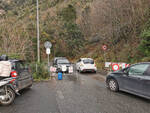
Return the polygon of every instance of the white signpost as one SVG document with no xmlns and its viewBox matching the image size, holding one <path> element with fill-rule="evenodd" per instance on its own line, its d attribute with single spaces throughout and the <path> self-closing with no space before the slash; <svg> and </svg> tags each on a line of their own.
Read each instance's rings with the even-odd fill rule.
<svg viewBox="0 0 150 113">
<path fill-rule="evenodd" d="M 44 43 L 44 45 L 46 49 L 46 53 L 48 56 L 48 68 L 50 66 L 49 57 L 49 56 L 51 52 L 50 47 L 51 49 L 52 45 L 51 42 L 47 41 Z"/>
<path fill-rule="evenodd" d="M 51 52 L 50 48 L 46 48 L 46 54 L 48 54 L 48 56 Z"/>
<path fill-rule="evenodd" d="M 71 67 L 73 66 L 69 67 L 69 73 L 73 73 L 73 67 Z"/>
</svg>

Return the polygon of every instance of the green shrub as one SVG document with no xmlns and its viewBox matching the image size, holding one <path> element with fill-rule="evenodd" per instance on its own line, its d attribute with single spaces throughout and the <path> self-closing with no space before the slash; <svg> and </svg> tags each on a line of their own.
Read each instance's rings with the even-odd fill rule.
<svg viewBox="0 0 150 113">
<path fill-rule="evenodd" d="M 58 16 L 61 18 L 62 18 L 63 21 L 70 22 L 75 21 L 77 17 L 76 16 L 76 10 L 72 5 L 68 5 L 68 7 L 64 8 L 62 11 L 58 12 Z"/>
<path fill-rule="evenodd" d="M 142 52 L 144 57 L 149 57 L 150 55 L 150 19 L 146 26 L 146 30 L 145 28 L 144 30 L 141 34 L 141 39 L 142 37 L 141 42 L 141 43 L 139 47 L 139 48 L 141 52 L 141 54 Z"/>
<path fill-rule="evenodd" d="M 49 78 L 49 74 L 48 70 L 47 65 L 46 63 L 39 63 L 35 64 L 37 63 L 32 63 L 30 66 L 32 74 L 33 74 L 33 78 L 36 80 L 48 79 Z"/>
</svg>

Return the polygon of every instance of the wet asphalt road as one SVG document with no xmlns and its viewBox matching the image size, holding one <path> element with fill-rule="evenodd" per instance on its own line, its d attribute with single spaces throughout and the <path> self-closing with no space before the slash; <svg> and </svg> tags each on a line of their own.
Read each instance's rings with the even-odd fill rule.
<svg viewBox="0 0 150 113">
<path fill-rule="evenodd" d="M 0 106 L 0 113 L 150 113 L 150 101 L 130 94 L 122 92 L 116 93 L 109 91 L 105 86 L 104 77 L 98 74 L 90 74 L 87 73 L 83 74 L 77 74 L 77 76 L 65 76 L 63 81 L 52 80 L 47 82 L 40 82 L 34 83 L 33 87 L 29 90 L 27 90 L 21 91 L 21 96 L 17 96 L 14 103 L 11 105 L 6 107 Z"/>
</svg>

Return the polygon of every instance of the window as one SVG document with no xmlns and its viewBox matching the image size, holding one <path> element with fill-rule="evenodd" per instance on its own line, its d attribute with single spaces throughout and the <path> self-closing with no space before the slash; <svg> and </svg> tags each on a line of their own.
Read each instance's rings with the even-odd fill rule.
<svg viewBox="0 0 150 113">
<path fill-rule="evenodd" d="M 143 75 L 146 70 L 148 69 L 149 65 L 150 64 L 139 64 L 134 66 L 133 66 L 129 68 L 129 75 Z"/>
<path fill-rule="evenodd" d="M 16 66 L 14 62 L 12 62 L 11 65 L 11 69 L 16 69 Z"/>
<path fill-rule="evenodd" d="M 87 60 L 83 60 L 84 64 L 94 64 L 94 61 L 90 59 L 85 59 Z"/>
<path fill-rule="evenodd" d="M 80 58 L 77 62 L 77 63 L 81 62 L 81 60 Z"/>
<path fill-rule="evenodd" d="M 17 64 L 17 68 L 18 70 L 26 68 L 25 67 L 25 66 L 23 62 L 17 62 L 16 66 Z"/>
<path fill-rule="evenodd" d="M 69 64 L 70 62 L 66 59 L 62 59 L 64 60 L 58 60 L 57 63 L 60 64 Z"/>
</svg>

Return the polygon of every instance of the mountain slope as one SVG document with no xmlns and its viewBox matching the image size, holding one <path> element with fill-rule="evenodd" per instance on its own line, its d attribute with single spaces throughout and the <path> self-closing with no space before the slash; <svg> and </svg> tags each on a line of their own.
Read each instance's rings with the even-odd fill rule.
<svg viewBox="0 0 150 113">
<path fill-rule="evenodd" d="M 104 53 L 101 48 L 104 43 L 108 46 L 108 50 L 106 52 L 106 57 L 107 61 L 128 62 L 135 62 L 140 61 L 143 56 L 138 50 L 141 40 L 140 35 L 143 29 L 145 24 L 149 17 L 149 12 L 150 4 L 149 0 L 109 0 L 39 0 L 40 14 L 40 33 L 41 57 L 43 60 L 46 58 L 45 49 L 43 43 L 48 40 L 53 43 L 52 56 L 66 56 L 69 58 L 74 59 L 83 56 L 93 57 L 100 65 L 104 60 Z M 0 10 L 1 14 L 0 21 L 0 31 L 1 47 L 0 52 L 3 54 L 7 54 L 13 57 L 17 57 L 34 61 L 36 60 L 36 0 L 0 0 Z"/>
</svg>

